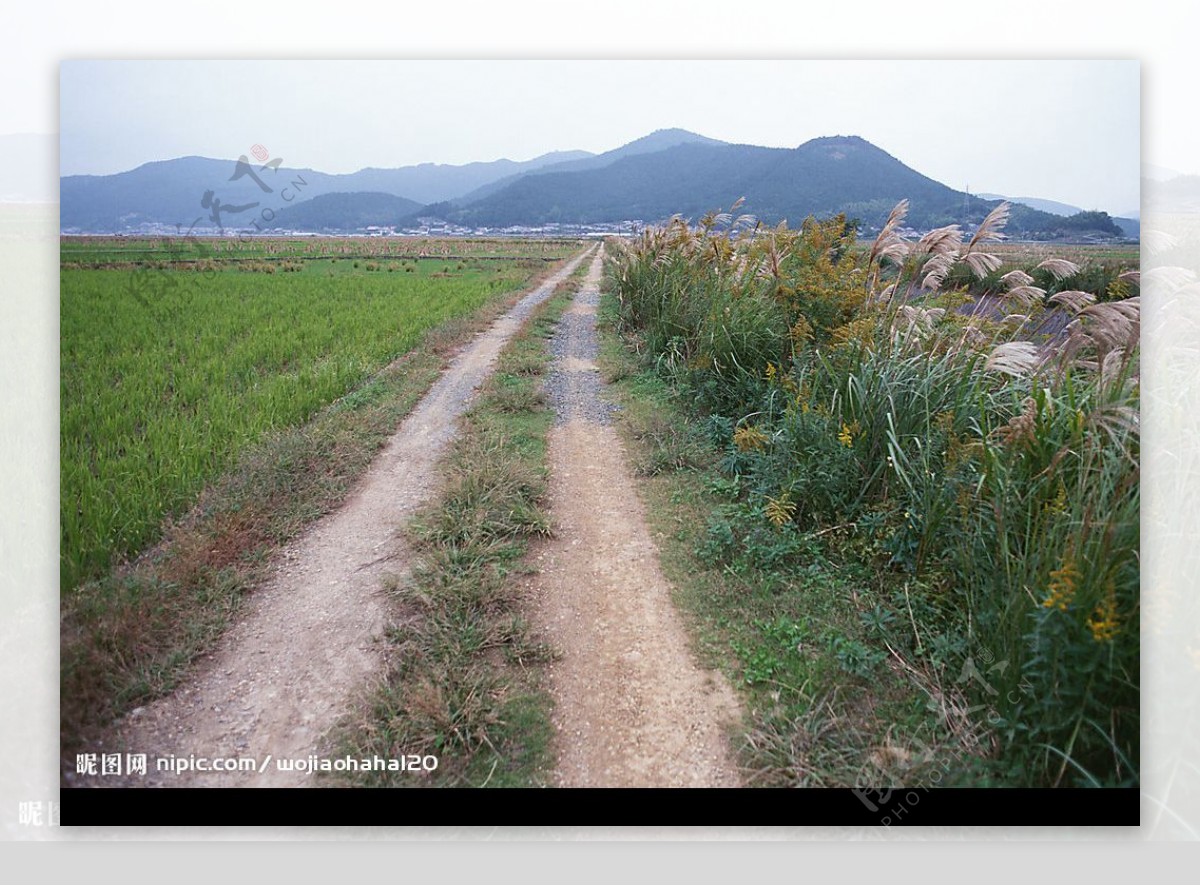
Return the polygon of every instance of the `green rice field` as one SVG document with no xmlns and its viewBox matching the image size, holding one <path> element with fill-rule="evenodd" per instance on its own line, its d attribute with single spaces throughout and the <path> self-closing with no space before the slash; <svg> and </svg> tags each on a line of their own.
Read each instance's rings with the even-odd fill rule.
<svg viewBox="0 0 1200 886">
<path fill-rule="evenodd" d="M 156 542 L 166 521 L 188 509 L 202 490 L 248 447 L 272 432 L 301 424 L 316 412 L 352 392 L 383 367 L 413 347 L 427 330 L 527 286 L 535 275 L 578 248 L 574 242 L 373 241 L 360 238 L 212 242 L 111 238 L 71 238 L 63 240 L 61 280 L 61 580 L 65 594 Z"/>
</svg>

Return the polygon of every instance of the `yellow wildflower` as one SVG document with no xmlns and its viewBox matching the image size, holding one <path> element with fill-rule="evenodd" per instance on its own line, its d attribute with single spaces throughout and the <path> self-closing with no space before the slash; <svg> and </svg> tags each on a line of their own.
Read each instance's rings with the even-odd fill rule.
<svg viewBox="0 0 1200 886">
<path fill-rule="evenodd" d="M 740 452 L 759 451 L 764 449 L 769 439 L 767 435 L 756 426 L 742 426 L 735 430 L 732 440 Z"/>
<path fill-rule="evenodd" d="M 857 421 L 849 425 L 843 423 L 838 438 L 839 443 L 847 447 L 852 447 L 855 434 L 859 433 L 860 427 Z"/>
<path fill-rule="evenodd" d="M 790 332 L 793 343 L 798 347 L 802 345 L 813 338 L 813 328 L 809 322 L 805 317 L 800 316 L 792 328 Z"/>
<path fill-rule="evenodd" d="M 1105 597 L 1095 609 L 1092 615 L 1087 621 L 1087 626 L 1091 631 L 1096 642 L 1103 642 L 1112 640 L 1119 631 L 1115 587 L 1114 582 L 1110 579 L 1107 585 Z"/>
<path fill-rule="evenodd" d="M 837 347 L 843 347 L 849 345 L 859 345 L 870 347 L 877 329 L 877 320 L 872 317 L 860 317 L 860 318 L 834 330 L 832 334 L 832 346 Z"/>
<path fill-rule="evenodd" d="M 1106 290 L 1107 299 L 1111 301 L 1120 300 L 1129 297 L 1132 291 L 1128 281 L 1118 279 L 1112 281 L 1108 286 Z"/>
<path fill-rule="evenodd" d="M 1079 572 L 1072 558 L 1067 558 L 1061 567 L 1050 572 L 1049 593 L 1042 605 L 1047 608 L 1057 608 L 1062 611 L 1066 611 L 1073 599 Z"/>
<path fill-rule="evenodd" d="M 790 500 L 790 493 L 785 493 L 777 499 L 769 498 L 765 510 L 768 519 L 775 527 L 780 527 L 791 520 L 796 510 L 796 504 Z"/>
<path fill-rule="evenodd" d="M 1048 507 L 1051 512 L 1058 514 L 1064 513 L 1067 508 L 1067 492 L 1064 484 L 1060 481 L 1058 487 L 1057 493 L 1054 499 L 1049 503 Z"/>
</svg>

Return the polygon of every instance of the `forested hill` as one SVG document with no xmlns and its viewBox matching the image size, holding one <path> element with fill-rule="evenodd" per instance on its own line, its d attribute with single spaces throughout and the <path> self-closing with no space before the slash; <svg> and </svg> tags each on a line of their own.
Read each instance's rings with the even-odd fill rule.
<svg viewBox="0 0 1200 886">
<path fill-rule="evenodd" d="M 692 218 L 745 197 L 743 210 L 771 224 L 786 219 L 795 225 L 808 215 L 825 216 L 843 212 L 870 227 L 879 225 L 900 199 L 910 199 L 909 224 L 920 229 L 958 222 L 977 222 L 1000 201 L 970 197 L 912 169 L 864 139 L 854 136 L 816 138 L 793 149 L 711 143 L 682 143 L 658 151 L 621 158 L 601 168 L 564 171 L 546 170 L 525 175 L 498 191 L 446 213 L 448 219 L 469 226 L 559 223 L 597 223 L 629 219 L 658 220 L 678 213 Z M 1014 204 L 1010 232 L 1094 231 L 1117 237 L 1121 232 L 1103 212 L 1065 218 Z"/>
<path fill-rule="evenodd" d="M 339 193 L 321 195 L 281 210 L 272 222 L 281 229 L 320 232 L 351 232 L 371 227 L 395 226 L 422 208 L 420 203 L 384 192 Z"/>
</svg>

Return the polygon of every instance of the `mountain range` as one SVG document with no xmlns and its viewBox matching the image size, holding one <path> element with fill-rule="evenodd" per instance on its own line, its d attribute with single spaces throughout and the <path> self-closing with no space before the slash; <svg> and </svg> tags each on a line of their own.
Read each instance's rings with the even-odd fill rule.
<svg viewBox="0 0 1200 886">
<path fill-rule="evenodd" d="M 202 205 L 209 191 L 225 207 L 255 206 L 222 217 L 222 225 L 240 230 L 249 227 L 252 218 L 262 227 L 269 227 L 274 215 L 293 205 L 329 193 L 384 193 L 410 200 L 420 206 L 448 200 L 496 180 L 562 162 L 593 156 L 583 151 L 552 152 L 525 162 L 504 160 L 456 165 L 427 163 L 391 169 L 366 168 L 352 174 L 329 174 L 309 169 L 266 165 L 245 158 L 248 171 L 238 176 L 240 161 L 193 157 L 151 162 L 119 174 L 64 176 L 60 182 L 60 228 L 90 232 L 118 232 L 148 225 L 217 228 L 210 206 Z"/>
<path fill-rule="evenodd" d="M 1080 207 L 1042 198 L 1024 197 L 1016 197 L 990 193 L 980 193 L 978 197 L 990 200 L 1007 200 L 1013 203 L 1017 203 L 1055 215 L 1065 217 L 1077 215 L 1085 211 Z M 1135 240 L 1140 239 L 1140 210 L 1133 210 L 1120 217 L 1113 216 L 1113 221 L 1121 230 L 1125 238 Z"/>
<path fill-rule="evenodd" d="M 65 232 L 132 232 L 160 227 L 215 228 L 218 222 L 228 230 L 352 232 L 371 227 L 403 227 L 434 220 L 473 229 L 556 224 L 601 225 L 630 220 L 657 222 L 678 213 L 692 219 L 745 198 L 741 210 L 770 224 L 844 212 L 868 230 L 879 226 L 899 199 L 910 200 L 909 226 L 921 230 L 952 223 L 976 223 L 1000 201 L 998 195 L 968 195 L 909 168 L 882 149 L 857 136 L 818 137 L 791 149 L 727 143 L 678 129 L 667 128 L 601 154 L 573 151 L 555 152 L 522 162 L 504 160 L 455 166 L 429 163 L 391 169 L 370 168 L 339 176 L 281 164 L 188 157 L 149 163 L 130 171 L 108 176 L 68 176 L 61 178 L 61 229 Z M 1101 212 L 1057 212 L 1074 207 L 1029 199 L 1014 203 L 1009 232 L 1033 238 L 1125 236 L 1125 226 Z"/>
</svg>

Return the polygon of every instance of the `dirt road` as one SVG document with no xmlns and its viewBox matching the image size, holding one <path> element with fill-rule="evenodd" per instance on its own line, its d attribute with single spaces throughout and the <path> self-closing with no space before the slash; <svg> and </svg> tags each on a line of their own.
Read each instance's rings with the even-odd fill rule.
<svg viewBox="0 0 1200 886">
<path fill-rule="evenodd" d="M 440 474 L 436 469 L 477 387 L 491 372 L 495 359 L 522 322 L 582 260 L 581 255 L 552 276 L 466 347 L 403 423 L 342 507 L 322 519 L 278 555 L 274 577 L 249 597 L 243 613 L 212 654 L 198 666 L 192 679 L 171 695 L 130 714 L 119 727 L 115 750 L 159 756 L 254 759 L 259 771 L 155 773 L 153 761 L 145 778 L 99 778 L 95 784 L 143 786 L 302 786 L 311 782 L 307 773 L 280 769 L 278 761 L 301 760 L 322 752 L 321 739 L 382 669 L 381 638 L 389 612 L 381 587 L 384 573 L 404 575 L 410 554 L 397 528 L 435 493 Z"/>
<path fill-rule="evenodd" d="M 725 726 L 739 718 L 738 700 L 721 674 L 700 669 L 689 652 L 686 633 L 670 598 L 670 586 L 664 578 L 620 438 L 609 422 L 611 407 L 602 398 L 603 385 L 597 370 L 596 311 L 601 258 L 596 256 L 585 283 L 552 342 L 555 358 L 546 386 L 559 418 L 550 435 L 550 509 L 556 535 L 531 554 L 540 571 L 530 584 L 531 623 L 562 655 L 550 668 L 549 687 L 555 700 L 557 767 L 554 780 L 561 786 L 737 786 L 738 780 L 725 735 Z"/>
</svg>

